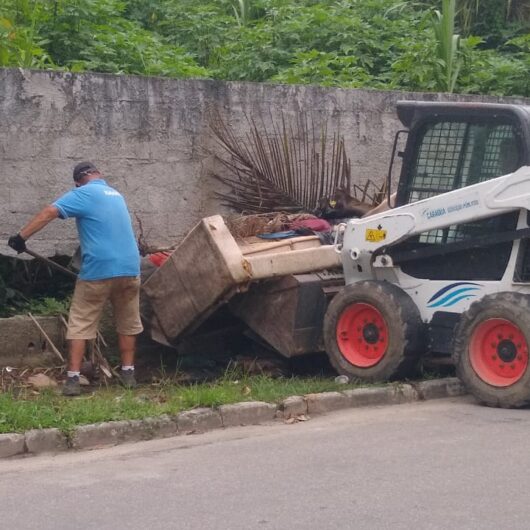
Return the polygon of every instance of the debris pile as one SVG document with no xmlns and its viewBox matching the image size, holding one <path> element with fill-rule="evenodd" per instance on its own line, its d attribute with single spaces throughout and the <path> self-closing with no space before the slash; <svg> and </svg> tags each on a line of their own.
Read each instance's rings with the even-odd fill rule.
<svg viewBox="0 0 530 530">
<path fill-rule="evenodd" d="M 305 213 L 294 214 L 290 214 L 283 212 L 272 212 L 268 213 L 248 215 L 226 216 L 225 222 L 229 230 L 236 240 L 258 235 L 265 234 L 275 233 L 287 230 L 296 222 L 311 219 L 317 219 L 317 216 Z"/>
</svg>

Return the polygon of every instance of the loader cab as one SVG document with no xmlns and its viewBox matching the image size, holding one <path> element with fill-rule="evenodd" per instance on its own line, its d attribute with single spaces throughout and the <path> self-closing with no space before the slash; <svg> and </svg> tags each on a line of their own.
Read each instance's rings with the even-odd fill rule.
<svg viewBox="0 0 530 530">
<path fill-rule="evenodd" d="M 403 205 L 510 173 L 522 166 L 530 164 L 530 107 L 497 104 L 410 102 L 399 102 L 397 106 L 399 118 L 409 130 L 397 192 L 396 206 Z M 461 280 L 500 280 L 506 268 L 514 242 L 497 243 L 480 248 L 466 249 L 444 256 L 440 255 L 398 263 L 403 271 L 411 276 L 428 279 Z M 423 233 L 393 248 L 392 253 L 403 255 L 407 250 L 438 247 L 442 250 L 447 244 L 508 231 L 517 228 L 518 211 L 487 219 Z"/>
</svg>

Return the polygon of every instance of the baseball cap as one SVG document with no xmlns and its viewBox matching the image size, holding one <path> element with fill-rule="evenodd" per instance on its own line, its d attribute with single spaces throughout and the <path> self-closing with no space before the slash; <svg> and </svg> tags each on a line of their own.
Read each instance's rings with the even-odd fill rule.
<svg viewBox="0 0 530 530">
<path fill-rule="evenodd" d="M 84 161 L 77 164 L 74 168 L 73 173 L 73 177 L 74 181 L 78 181 L 86 175 L 96 171 L 98 171 L 95 165 L 88 161 Z"/>
</svg>

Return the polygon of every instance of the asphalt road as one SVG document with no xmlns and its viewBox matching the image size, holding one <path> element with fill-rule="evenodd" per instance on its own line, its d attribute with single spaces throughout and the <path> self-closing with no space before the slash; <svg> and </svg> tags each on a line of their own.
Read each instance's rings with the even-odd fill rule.
<svg viewBox="0 0 530 530">
<path fill-rule="evenodd" d="M 89 452 L 1 461 L 0 466 L 0 527 L 4 529 L 145 529 L 359 529 L 530 529 L 530 410 L 515 411 L 484 408 L 467 398 L 344 411 L 292 425 L 281 424 L 239 428 L 142 443 Z"/>
</svg>

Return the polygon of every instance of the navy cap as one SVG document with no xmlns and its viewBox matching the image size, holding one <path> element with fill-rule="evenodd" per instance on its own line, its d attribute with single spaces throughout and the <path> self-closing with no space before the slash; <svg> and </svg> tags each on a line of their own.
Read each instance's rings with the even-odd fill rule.
<svg viewBox="0 0 530 530">
<path fill-rule="evenodd" d="M 73 171 L 73 177 L 74 181 L 79 181 L 85 176 L 91 173 L 98 171 L 95 165 L 90 162 L 86 161 L 85 162 L 81 162 L 76 165 Z"/>
</svg>

